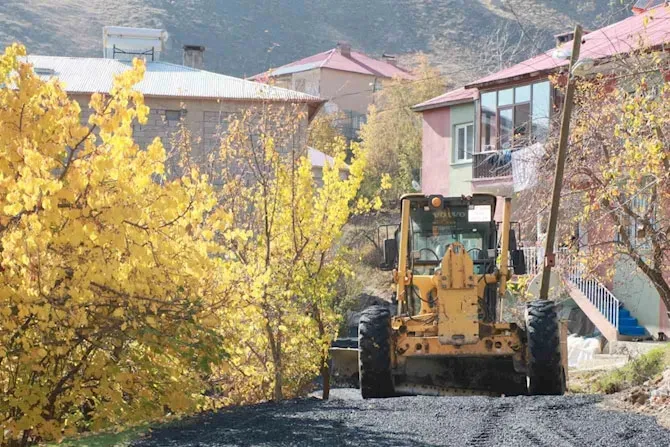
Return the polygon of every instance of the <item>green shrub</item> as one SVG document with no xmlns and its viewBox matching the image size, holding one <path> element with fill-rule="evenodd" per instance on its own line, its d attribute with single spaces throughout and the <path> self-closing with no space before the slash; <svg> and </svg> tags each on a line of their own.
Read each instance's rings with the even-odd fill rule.
<svg viewBox="0 0 670 447">
<path fill-rule="evenodd" d="M 670 366 L 670 349 L 665 347 L 652 349 L 647 353 L 640 356 L 631 361 L 624 366 L 615 370 L 596 380 L 593 385 L 595 391 L 611 394 L 631 387 L 641 385 L 646 381 L 662 373 L 665 368 Z"/>
</svg>

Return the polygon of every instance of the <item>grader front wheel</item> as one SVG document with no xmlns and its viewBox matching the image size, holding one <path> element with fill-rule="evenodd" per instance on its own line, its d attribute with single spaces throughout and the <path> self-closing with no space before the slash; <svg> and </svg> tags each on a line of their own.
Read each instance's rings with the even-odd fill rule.
<svg viewBox="0 0 670 447">
<path fill-rule="evenodd" d="M 361 394 L 364 399 L 392 397 L 395 393 L 391 373 L 391 337 L 390 314 L 389 310 L 382 306 L 375 305 L 363 310 L 359 322 L 359 375 Z"/>
<path fill-rule="evenodd" d="M 529 394 L 534 395 L 564 395 L 566 388 L 565 374 L 561 360 L 560 339 L 560 330 L 554 302 L 546 300 L 538 300 L 527 304 L 526 315 L 526 326 L 528 338 L 528 366 Z"/>
</svg>

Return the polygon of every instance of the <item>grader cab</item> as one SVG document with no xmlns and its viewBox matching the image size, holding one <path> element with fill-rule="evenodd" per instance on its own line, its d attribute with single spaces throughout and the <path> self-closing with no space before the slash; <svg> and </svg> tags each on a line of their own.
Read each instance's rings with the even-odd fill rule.
<svg viewBox="0 0 670 447">
<path fill-rule="evenodd" d="M 401 198 L 401 224 L 394 237 L 385 242 L 385 268 L 392 269 L 397 301 L 394 313 L 388 306 L 374 305 L 362 311 L 358 328 L 359 383 L 363 398 L 389 397 L 401 394 L 490 394 L 494 395 L 545 394 L 564 394 L 566 386 L 566 368 L 561 347 L 562 335 L 553 301 L 537 301 L 526 304 L 525 324 L 503 321 L 502 303 L 511 274 L 508 268 L 509 259 L 518 260 L 515 269 L 524 270 L 515 246 L 510 247 L 511 199 L 505 199 L 502 225 L 498 228 L 494 219 L 496 196 L 476 194 L 470 197 L 448 198 L 409 193 Z"/>
</svg>

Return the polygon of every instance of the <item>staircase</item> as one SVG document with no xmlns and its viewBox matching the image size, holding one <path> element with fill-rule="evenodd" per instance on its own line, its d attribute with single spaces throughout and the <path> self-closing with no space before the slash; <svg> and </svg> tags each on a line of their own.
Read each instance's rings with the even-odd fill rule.
<svg viewBox="0 0 670 447">
<path fill-rule="evenodd" d="M 646 331 L 645 328 L 639 325 L 637 319 L 631 316 L 630 312 L 622 306 L 619 309 L 619 334 L 625 336 L 629 336 L 633 337 L 646 335 Z"/>
<path fill-rule="evenodd" d="M 614 341 L 624 337 L 637 337 L 646 335 L 646 331 L 616 297 L 600 281 L 592 277 L 586 277 L 583 273 L 584 268 L 581 264 L 574 262 L 573 257 L 564 252 L 559 255 L 562 266 L 563 276 L 565 278 L 570 295 L 606 338 L 610 341 Z"/>
<path fill-rule="evenodd" d="M 599 281 L 595 278 L 584 275 L 584 268 L 567 251 L 559 250 L 557 254 L 557 259 L 567 291 L 572 298 L 608 341 L 615 341 L 623 338 L 642 337 L 647 335 L 646 329 L 638 324 L 638 322 L 616 297 Z M 539 263 L 536 253 L 524 252 L 526 259 Z M 539 267 L 532 265 L 528 272 L 532 274 L 541 272 Z M 530 247 L 523 250 L 533 251 L 534 247 Z"/>
</svg>

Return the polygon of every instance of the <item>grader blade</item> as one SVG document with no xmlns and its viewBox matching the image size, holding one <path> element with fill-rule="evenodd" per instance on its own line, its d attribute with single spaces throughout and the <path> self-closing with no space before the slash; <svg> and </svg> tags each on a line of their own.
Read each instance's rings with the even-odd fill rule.
<svg viewBox="0 0 670 447">
<path fill-rule="evenodd" d="M 437 357 L 435 358 L 412 358 L 407 360 L 403 373 L 395 376 L 395 390 L 400 394 L 463 395 L 522 395 L 527 393 L 526 374 L 515 371 L 513 362 L 511 358 L 499 357 L 483 358 L 479 357 L 466 358 L 450 357 Z"/>
<path fill-rule="evenodd" d="M 358 377 L 358 340 L 355 338 L 340 338 L 334 340 L 329 350 L 330 356 L 330 364 L 331 384 L 334 386 L 358 387 L 359 380 Z"/>
</svg>

